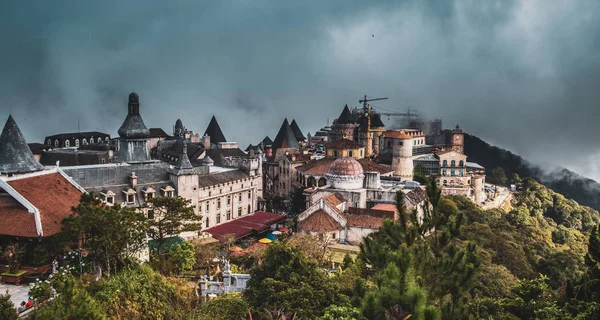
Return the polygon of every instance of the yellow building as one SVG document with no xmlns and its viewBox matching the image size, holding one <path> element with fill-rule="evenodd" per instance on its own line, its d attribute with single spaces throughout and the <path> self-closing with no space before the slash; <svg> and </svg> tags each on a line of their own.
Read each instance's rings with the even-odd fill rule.
<svg viewBox="0 0 600 320">
<path fill-rule="evenodd" d="M 326 145 L 326 153 L 327 157 L 335 158 L 344 157 L 349 157 L 357 159 L 361 159 L 365 157 L 365 147 L 364 147 L 353 141 L 346 139 L 341 139 L 330 143 Z"/>
</svg>

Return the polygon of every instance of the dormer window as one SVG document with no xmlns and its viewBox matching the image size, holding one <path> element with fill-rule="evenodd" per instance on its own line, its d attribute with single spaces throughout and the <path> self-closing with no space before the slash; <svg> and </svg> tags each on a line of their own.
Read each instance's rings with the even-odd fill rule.
<svg viewBox="0 0 600 320">
<path fill-rule="evenodd" d="M 102 197 L 102 201 L 106 203 L 106 204 L 113 205 L 114 203 L 114 198 L 116 194 L 110 190 L 104 190 L 100 192 L 100 194 Z"/>
<path fill-rule="evenodd" d="M 174 188 L 170 186 L 166 186 L 166 187 L 160 189 L 162 190 L 163 196 L 168 197 L 173 197 L 174 193 Z"/>
<path fill-rule="evenodd" d="M 55 140 L 55 144 L 54 144 L 56 148 L 59 147 L 59 140 Z"/>
<path fill-rule="evenodd" d="M 106 136 L 105 141 L 108 145 L 109 140 L 108 136 L 107 138 Z"/>
<path fill-rule="evenodd" d="M 70 140 L 66 140 L 65 143 L 65 147 L 70 147 Z"/>
<path fill-rule="evenodd" d="M 87 145 L 88 144 L 87 139 L 83 138 L 82 140 L 82 144 L 85 145 Z"/>
<path fill-rule="evenodd" d="M 51 139 L 48 139 L 47 144 L 49 146 L 53 145 L 52 144 Z"/>
<path fill-rule="evenodd" d="M 145 201 L 147 201 L 154 198 L 155 196 L 156 191 L 153 188 L 149 187 L 145 187 L 147 188 L 143 188 L 142 191 L 144 194 Z"/>
<path fill-rule="evenodd" d="M 135 197 L 136 191 L 131 188 L 129 188 L 122 191 L 125 195 L 126 203 L 130 204 L 134 204 L 135 202 Z"/>
</svg>

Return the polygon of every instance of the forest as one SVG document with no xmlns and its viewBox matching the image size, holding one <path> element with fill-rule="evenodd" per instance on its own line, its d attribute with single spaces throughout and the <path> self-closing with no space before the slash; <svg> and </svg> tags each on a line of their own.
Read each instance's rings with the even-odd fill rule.
<svg viewBox="0 0 600 320">
<path fill-rule="evenodd" d="M 509 210 L 498 209 L 484 210 L 462 197 L 443 196 L 434 182 L 427 186 L 427 205 L 423 218 L 399 205 L 399 221 L 386 220 L 378 231 L 365 238 L 355 259 L 346 256 L 342 265 L 332 270 L 327 258 L 327 249 L 316 236 L 295 234 L 249 254 L 235 257 L 227 255 L 234 242 L 215 244 L 208 246 L 186 242 L 153 252 L 151 262 L 143 265 L 123 254 L 122 246 L 136 239 L 120 238 L 112 230 L 135 237 L 140 225 L 130 218 L 124 220 L 114 208 L 106 209 L 89 199 L 82 199 L 81 214 L 94 213 L 85 224 L 76 223 L 76 218 L 66 221 L 65 232 L 93 232 L 96 249 L 92 246 L 86 259 L 94 259 L 110 267 L 110 272 L 97 279 L 88 268 L 65 268 L 51 280 L 34 285 L 30 294 L 42 303 L 30 319 L 328 319 L 600 319 L 600 231 L 597 226 L 600 219 L 598 212 L 566 198 L 528 177 L 522 181 Z M 235 272 L 249 273 L 252 279 L 242 294 L 227 294 L 205 302 L 198 296 L 186 275 L 211 273 L 214 266 L 211 261 L 220 252 L 225 252 Z M 0 314 L 7 319 L 16 319 L 9 309 L 14 308 L 4 295 L 0 299 Z M 398 192 L 397 203 L 403 203 L 403 193 Z M 102 228 L 100 221 L 114 228 Z"/>
</svg>

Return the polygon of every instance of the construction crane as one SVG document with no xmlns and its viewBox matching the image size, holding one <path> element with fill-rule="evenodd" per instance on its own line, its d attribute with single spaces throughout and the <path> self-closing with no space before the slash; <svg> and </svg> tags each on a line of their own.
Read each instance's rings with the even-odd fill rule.
<svg viewBox="0 0 600 320">
<path fill-rule="evenodd" d="M 367 103 L 373 101 L 385 100 L 389 99 L 387 97 L 379 98 L 372 98 L 368 99 L 366 95 L 364 95 L 364 98 L 359 100 L 360 101 L 358 102 L 363 104 L 363 116 L 365 116 L 367 120 L 366 134 L 367 138 L 366 149 L 366 157 L 370 157 L 371 154 L 370 149 L 372 148 L 371 127 L 371 109 L 369 104 Z"/>
</svg>

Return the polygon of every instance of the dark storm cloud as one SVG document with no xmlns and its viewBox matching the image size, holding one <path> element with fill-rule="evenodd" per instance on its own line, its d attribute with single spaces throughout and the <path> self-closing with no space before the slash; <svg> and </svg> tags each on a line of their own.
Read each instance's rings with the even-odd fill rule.
<svg viewBox="0 0 600 320">
<path fill-rule="evenodd" d="M 180 117 L 186 126 L 202 133 L 214 113 L 228 138 L 244 145 L 257 142 L 266 135 L 273 137 L 284 117 L 295 118 L 305 133 L 313 132 L 338 115 L 343 104 L 357 105 L 360 95 L 388 96 L 390 100 L 375 104 L 385 109 L 405 111 L 409 106 L 429 116 L 443 118 L 447 127 L 460 123 L 466 130 L 536 161 L 563 165 L 599 179 L 596 124 L 600 118 L 600 90 L 596 89 L 600 80 L 600 3 L 594 0 L 567 1 L 486 1 L 311 1 L 112 1 L 25 1 L 0 4 L 0 38 L 4 46 L 0 52 L 0 111 L 6 116 L 11 109 L 30 142 L 49 134 L 77 130 L 78 120 L 82 130 L 103 130 L 114 134 L 124 118 L 127 93 L 134 90 L 140 94 L 144 119 L 148 126 L 168 128 Z"/>
</svg>

